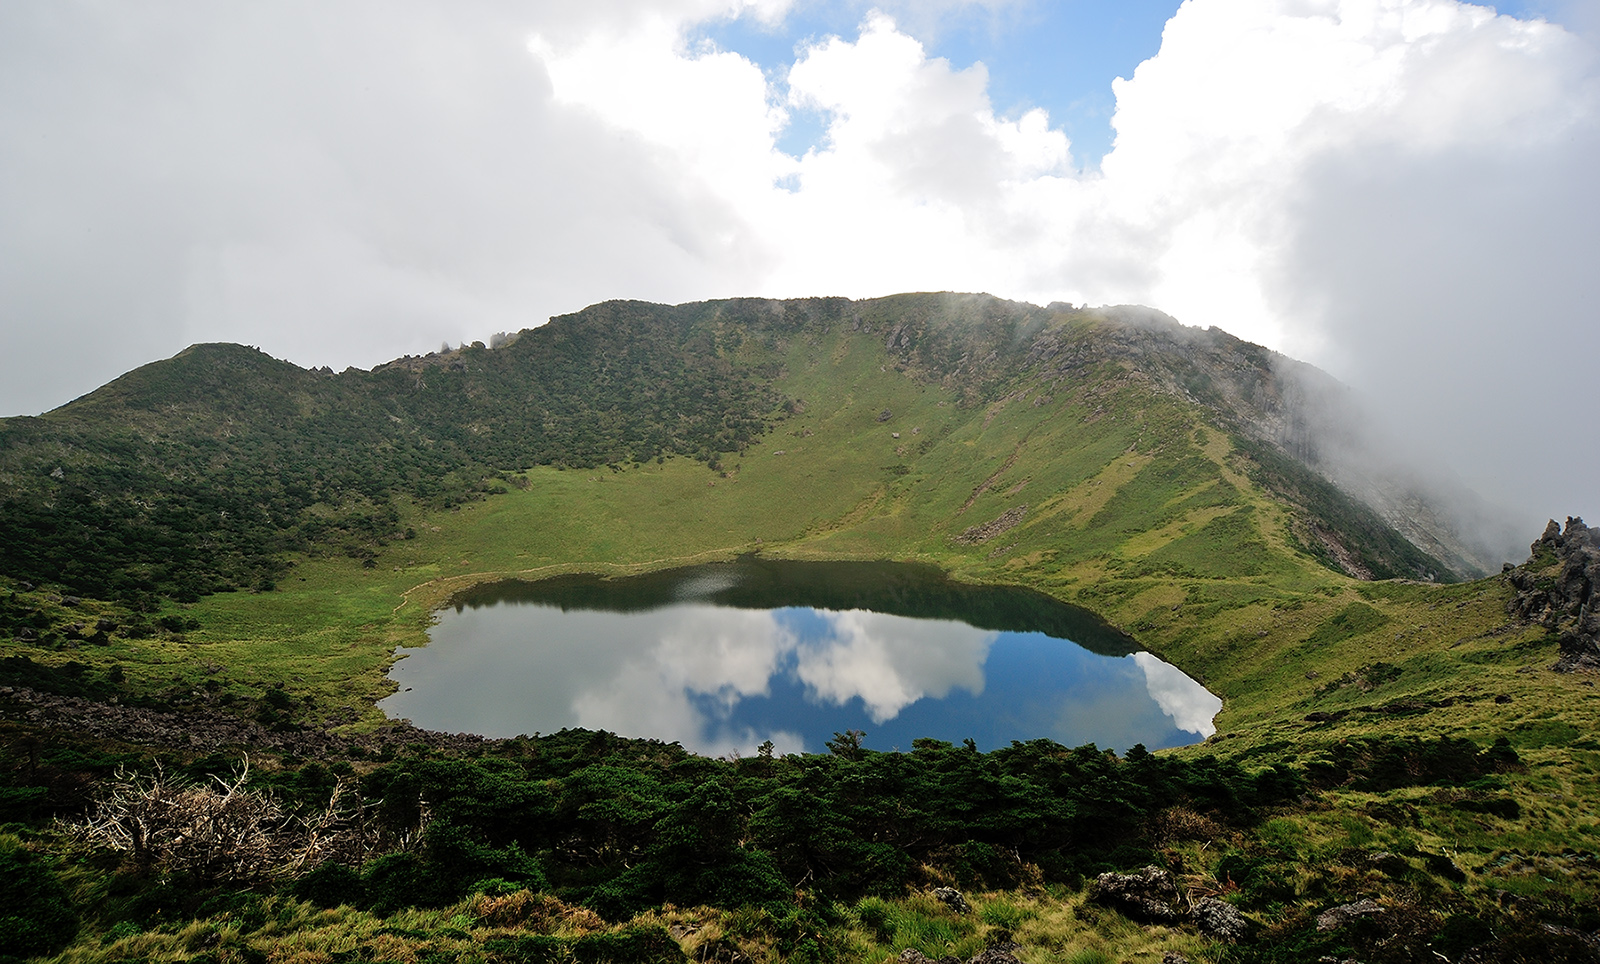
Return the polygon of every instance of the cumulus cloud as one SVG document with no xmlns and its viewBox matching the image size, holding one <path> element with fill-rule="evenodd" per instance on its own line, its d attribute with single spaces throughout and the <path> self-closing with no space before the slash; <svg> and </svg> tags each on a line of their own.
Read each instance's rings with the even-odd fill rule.
<svg viewBox="0 0 1600 964">
<path fill-rule="evenodd" d="M 1552 367 L 1591 372 L 1600 336 L 1593 312 L 1595 276 L 1582 265 L 1600 246 L 1595 181 L 1581 172 L 1597 168 L 1594 50 L 1582 37 L 1547 22 L 1518 20 L 1454 0 L 1223 2 L 1186 3 L 1167 25 L 1160 53 L 1116 86 L 1115 147 L 1096 174 L 1075 172 L 1067 139 L 1038 111 L 1007 120 L 991 109 L 982 64 L 961 71 L 934 57 L 883 14 L 867 17 L 856 39 L 828 38 L 803 49 L 768 104 L 821 111 L 829 119 L 823 145 L 793 162 L 771 147 L 723 192 L 776 256 L 757 288 L 775 296 L 829 292 L 864 295 L 925 288 L 982 289 L 1036 301 L 1143 302 L 1322 363 L 1365 390 L 1400 445 L 1456 470 L 1492 498 L 1518 505 L 1529 528 L 1539 514 L 1597 508 L 1584 479 L 1600 474 L 1600 446 L 1565 447 L 1562 466 L 1528 472 L 1585 427 L 1569 413 L 1582 408 L 1583 376 L 1553 377 Z M 745 114 L 755 117 L 755 67 L 707 53 L 680 55 L 680 67 L 708 75 L 744 70 Z M 667 122 L 654 113 L 648 127 L 576 86 L 566 96 L 648 139 Z M 1543 415 L 1531 418 L 1516 398 L 1538 398 Z M 785 187 L 781 194 L 757 186 L 771 177 Z"/>
<path fill-rule="evenodd" d="M 990 104 L 986 67 L 950 65 L 924 47 L 948 5 L 887 4 L 844 35 L 810 39 L 772 76 L 738 54 L 688 40 L 698 24 L 742 15 L 781 25 L 788 0 L 629 0 L 553 5 L 392 3 L 233 5 L 55 3 L 36 0 L 0 7 L 0 314 L 7 325 L 0 408 L 34 412 L 194 340 L 242 340 L 304 364 L 361 365 L 528 325 L 609 297 L 675 301 L 743 294 L 872 296 L 913 289 L 983 290 L 1031 301 L 1141 302 L 1319 362 L 1366 391 L 1409 447 L 1433 451 L 1486 493 L 1537 514 L 1600 510 L 1592 486 L 1600 461 L 1587 416 L 1599 333 L 1593 252 L 1600 250 L 1600 74 L 1588 35 L 1450 0 L 1188 0 L 1167 24 L 1159 53 L 1116 84 L 1115 145 L 1096 171 L 1082 171 L 1068 139 L 1041 110 L 1007 117 Z M 799 112 L 823 116 L 823 139 L 802 157 L 783 153 L 777 140 Z"/>
</svg>

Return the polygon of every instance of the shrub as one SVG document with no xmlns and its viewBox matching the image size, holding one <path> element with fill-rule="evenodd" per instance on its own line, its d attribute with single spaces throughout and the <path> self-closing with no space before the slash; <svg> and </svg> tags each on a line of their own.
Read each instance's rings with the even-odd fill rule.
<svg viewBox="0 0 1600 964">
<path fill-rule="evenodd" d="M 386 916 L 406 907 L 438 905 L 447 902 L 450 896 L 443 883 L 414 853 L 393 853 L 378 858 L 367 865 L 361 876 L 362 889 L 367 906 L 375 915 Z"/>
<path fill-rule="evenodd" d="M 329 863 L 315 868 L 295 881 L 291 888 L 292 896 L 324 908 L 331 908 L 343 905 L 360 906 L 365 903 L 364 886 L 361 875 L 351 868 L 341 865 Z"/>
<path fill-rule="evenodd" d="M 13 838 L 0 838 L 0 955 L 22 958 L 54 953 L 70 943 L 77 933 L 78 921 L 67 892 L 55 874 Z"/>
<path fill-rule="evenodd" d="M 576 964 L 682 964 L 688 959 L 681 947 L 664 928 L 657 925 L 639 925 L 612 932 L 587 935 L 573 940 L 569 946 Z"/>
</svg>

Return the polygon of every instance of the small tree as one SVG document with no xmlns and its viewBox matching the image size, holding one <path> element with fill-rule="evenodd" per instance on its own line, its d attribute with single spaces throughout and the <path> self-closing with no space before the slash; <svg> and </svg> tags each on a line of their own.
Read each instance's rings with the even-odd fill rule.
<svg viewBox="0 0 1600 964">
<path fill-rule="evenodd" d="M 842 733 L 836 731 L 833 738 L 825 743 L 831 753 L 849 760 L 858 760 L 862 758 L 863 752 L 862 742 L 865 736 L 865 732 L 860 730 L 848 730 Z"/>
</svg>

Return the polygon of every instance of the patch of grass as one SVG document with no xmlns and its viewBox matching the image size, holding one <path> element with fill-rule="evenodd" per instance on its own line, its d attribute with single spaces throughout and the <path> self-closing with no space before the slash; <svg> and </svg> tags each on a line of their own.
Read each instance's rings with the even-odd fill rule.
<svg viewBox="0 0 1600 964">
<path fill-rule="evenodd" d="M 1305 648 L 1312 649 L 1326 647 L 1380 628 L 1389 622 L 1389 618 L 1370 605 L 1360 602 L 1352 602 L 1319 626 L 1304 641 Z"/>
<path fill-rule="evenodd" d="M 1236 578 L 1291 571 L 1293 566 L 1272 553 L 1258 528 L 1253 507 L 1247 506 L 1213 519 L 1196 532 L 1174 540 L 1145 558 L 1144 572 L 1171 572 L 1179 575 L 1212 578 Z"/>
<path fill-rule="evenodd" d="M 1580 735 L 1578 728 L 1561 719 L 1547 718 L 1520 723 L 1513 727 L 1509 735 L 1510 743 L 1520 749 L 1534 749 L 1551 746 L 1564 746 L 1573 743 Z"/>
</svg>

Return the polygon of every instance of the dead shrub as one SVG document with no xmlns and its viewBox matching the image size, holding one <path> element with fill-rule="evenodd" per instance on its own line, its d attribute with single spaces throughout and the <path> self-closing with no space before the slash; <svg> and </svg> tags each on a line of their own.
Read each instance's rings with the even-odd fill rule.
<svg viewBox="0 0 1600 964">
<path fill-rule="evenodd" d="M 510 894 L 498 895 L 479 894 L 473 897 L 467 908 L 469 914 L 485 925 L 510 929 L 523 929 L 550 935 L 558 931 L 580 934 L 604 930 L 608 926 L 600 916 L 587 908 L 570 906 L 553 896 L 522 890 Z"/>
<path fill-rule="evenodd" d="M 1211 818 L 1182 806 L 1172 806 L 1161 811 L 1151 818 L 1149 830 L 1152 839 L 1158 846 L 1174 842 L 1187 840 L 1202 841 L 1217 840 L 1226 834 L 1224 828 Z"/>
<path fill-rule="evenodd" d="M 196 783 L 157 770 L 153 775 L 139 775 L 119 770 L 89 816 L 80 822 L 64 824 L 67 831 L 82 842 L 124 853 L 136 870 L 185 873 L 206 881 L 256 882 L 274 876 L 291 875 L 332 860 L 359 867 L 380 841 L 368 806 L 342 783 L 336 785 L 325 808 L 306 813 L 291 812 L 269 791 L 247 787 L 248 759 L 231 778 L 213 777 L 210 782 Z"/>
</svg>

